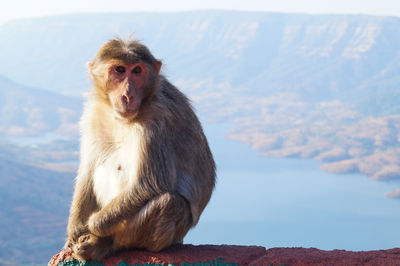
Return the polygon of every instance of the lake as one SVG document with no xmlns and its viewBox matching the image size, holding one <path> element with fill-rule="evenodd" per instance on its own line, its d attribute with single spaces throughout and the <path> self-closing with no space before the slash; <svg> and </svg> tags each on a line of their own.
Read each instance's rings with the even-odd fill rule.
<svg viewBox="0 0 400 266">
<path fill-rule="evenodd" d="M 369 180 L 367 176 L 359 175 L 336 175 L 319 170 L 320 163 L 310 160 L 260 157 L 256 151 L 241 143 L 224 138 L 230 125 L 205 124 L 205 130 L 218 167 L 218 180 L 216 189 L 197 226 L 191 230 L 185 239 L 185 243 L 206 244 L 260 245 L 268 248 L 275 247 L 313 247 L 326 250 L 337 249 L 362 250 L 388 249 L 400 246 L 400 200 L 385 197 L 384 194 L 400 187 L 400 182 L 380 182 Z"/>
</svg>

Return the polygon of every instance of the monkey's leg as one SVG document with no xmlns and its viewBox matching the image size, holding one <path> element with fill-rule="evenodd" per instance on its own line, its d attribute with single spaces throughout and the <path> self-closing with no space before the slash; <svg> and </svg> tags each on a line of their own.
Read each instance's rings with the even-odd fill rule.
<svg viewBox="0 0 400 266">
<path fill-rule="evenodd" d="M 114 245 L 116 248 L 127 247 L 136 247 L 145 248 L 151 251 L 159 251 L 175 243 L 182 243 L 184 237 L 192 225 L 192 219 L 189 204 L 182 196 L 172 193 L 165 193 L 149 201 L 136 215 L 129 219 L 124 220 L 123 224 L 119 226 L 114 237 Z"/>
</svg>

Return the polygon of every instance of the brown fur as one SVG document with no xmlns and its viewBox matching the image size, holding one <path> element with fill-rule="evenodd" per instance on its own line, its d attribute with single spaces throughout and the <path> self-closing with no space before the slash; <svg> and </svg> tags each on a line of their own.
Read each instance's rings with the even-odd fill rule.
<svg viewBox="0 0 400 266">
<path fill-rule="evenodd" d="M 89 64 L 94 89 L 86 104 L 80 125 L 82 134 L 80 165 L 76 181 L 67 230 L 68 234 L 67 247 L 71 248 L 78 259 L 89 260 L 99 260 L 122 248 L 143 248 L 153 251 L 159 251 L 175 243 L 181 243 L 187 231 L 197 223 L 202 212 L 209 200 L 215 184 L 215 164 L 200 124 L 187 98 L 158 72 L 162 63 L 156 59 L 145 46 L 135 41 L 115 39 L 105 44 Z M 129 93 L 136 100 L 140 99 L 140 108 L 135 112 L 118 114 L 115 110 L 115 106 L 124 106 L 119 100 Z M 113 68 L 115 64 L 122 64 L 128 68 L 138 64 L 146 69 L 140 75 L 128 73 L 120 79 L 112 78 L 117 75 Z"/>
</svg>

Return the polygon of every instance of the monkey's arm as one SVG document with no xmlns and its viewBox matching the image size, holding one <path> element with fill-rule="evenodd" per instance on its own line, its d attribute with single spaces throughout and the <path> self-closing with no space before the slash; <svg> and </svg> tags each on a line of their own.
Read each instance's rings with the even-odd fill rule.
<svg viewBox="0 0 400 266">
<path fill-rule="evenodd" d="M 90 232 L 98 236 L 108 236 L 113 234 L 114 230 L 119 227 L 124 220 L 137 214 L 152 198 L 156 197 L 157 194 L 151 194 L 145 193 L 144 196 L 140 196 L 140 192 L 137 188 L 132 191 L 126 191 L 115 198 L 103 208 L 99 211 L 91 215 L 88 221 L 88 227 Z"/>
<path fill-rule="evenodd" d="M 75 241 L 82 235 L 88 232 L 87 222 L 91 214 L 98 209 L 92 186 L 92 182 L 88 174 L 78 174 L 76 181 L 75 189 L 71 206 L 67 229 L 68 236 L 69 240 Z"/>
</svg>

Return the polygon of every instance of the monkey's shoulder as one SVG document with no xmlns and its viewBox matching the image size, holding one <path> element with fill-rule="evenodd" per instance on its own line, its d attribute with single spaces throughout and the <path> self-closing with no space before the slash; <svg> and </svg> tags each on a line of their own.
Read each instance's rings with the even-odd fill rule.
<svg viewBox="0 0 400 266">
<path fill-rule="evenodd" d="M 190 105 L 190 101 L 183 92 L 182 92 L 166 78 L 164 76 L 160 76 L 160 88 L 159 92 L 161 96 L 170 101 L 179 105 Z"/>
<path fill-rule="evenodd" d="M 190 125 L 190 128 L 194 126 L 198 129 L 199 122 L 193 107 L 189 98 L 180 90 L 174 85 L 165 78 L 166 77 L 161 76 L 160 86 L 158 94 L 158 98 L 164 110 L 157 113 L 163 113 L 165 118 L 174 124 L 171 125 L 175 128 L 179 127 L 179 123 L 186 127 L 186 126 Z"/>
</svg>

